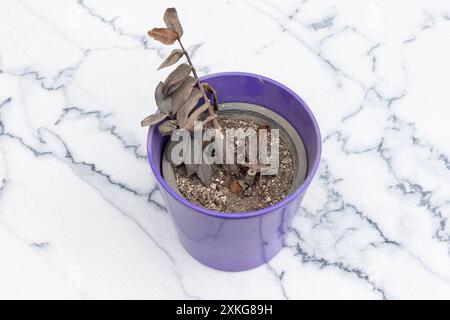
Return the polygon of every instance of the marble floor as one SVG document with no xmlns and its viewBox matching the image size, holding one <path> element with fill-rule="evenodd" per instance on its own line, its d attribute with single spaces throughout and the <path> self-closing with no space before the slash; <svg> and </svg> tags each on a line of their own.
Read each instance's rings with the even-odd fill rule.
<svg viewBox="0 0 450 320">
<path fill-rule="evenodd" d="M 168 1 L 70 1 L 1 0 L 0 13 L 0 298 L 123 299 L 382 299 L 450 298 L 450 92 L 448 82 L 450 71 L 450 1 L 413 1 L 263 0 L 173 1 L 185 28 L 184 41 L 200 74 L 228 71 L 246 71 L 268 76 L 292 88 L 309 104 L 317 119 L 323 135 L 323 158 L 317 174 L 295 219 L 284 249 L 268 264 L 247 272 L 229 273 L 209 269 L 194 260 L 182 249 L 146 159 L 146 129 L 139 127 L 140 120 L 155 110 L 153 88 L 170 70 L 155 71 L 170 49 L 152 41 L 145 32 L 160 23 Z"/>
</svg>

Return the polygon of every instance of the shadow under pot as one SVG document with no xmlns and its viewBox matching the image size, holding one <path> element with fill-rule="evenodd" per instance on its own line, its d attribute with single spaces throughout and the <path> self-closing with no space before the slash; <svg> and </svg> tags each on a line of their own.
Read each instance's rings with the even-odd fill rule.
<svg viewBox="0 0 450 320">
<path fill-rule="evenodd" d="M 157 128 L 150 128 L 148 138 L 148 158 L 167 208 L 176 226 L 179 238 L 183 246 L 195 259 L 210 267 L 227 271 L 239 271 L 254 268 L 269 261 L 283 246 L 283 242 L 291 224 L 292 219 L 299 208 L 305 191 L 317 169 L 321 151 L 321 141 L 319 129 L 311 112 L 304 102 L 294 92 L 273 80 L 257 75 L 245 73 L 221 73 L 207 76 L 201 79 L 211 84 L 217 91 L 220 105 L 219 117 L 223 119 L 238 119 L 267 124 L 272 128 L 279 129 L 280 138 L 289 150 L 292 158 L 293 172 L 291 187 L 286 197 L 273 205 L 258 210 L 246 212 L 224 212 L 214 211 L 195 204 L 183 197 L 178 187 L 174 169 L 167 156 L 170 142 L 169 138 L 161 136 Z"/>
</svg>

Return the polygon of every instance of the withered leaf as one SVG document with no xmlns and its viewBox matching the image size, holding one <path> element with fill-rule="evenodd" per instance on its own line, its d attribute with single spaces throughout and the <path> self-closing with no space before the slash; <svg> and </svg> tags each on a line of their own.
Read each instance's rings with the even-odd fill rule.
<svg viewBox="0 0 450 320">
<path fill-rule="evenodd" d="M 180 39 L 183 34 L 183 30 L 176 10 L 175 8 L 167 8 L 165 12 L 164 17 L 164 21 L 169 29 L 175 32 L 179 35 Z"/>
<path fill-rule="evenodd" d="M 153 28 L 152 30 L 148 31 L 148 35 L 154 39 L 164 44 L 169 45 L 173 44 L 178 38 L 178 33 L 174 31 L 167 28 Z"/>
<path fill-rule="evenodd" d="M 168 117 L 168 115 L 166 114 L 160 113 L 156 113 L 147 117 L 141 121 L 141 125 L 142 127 L 147 126 L 151 126 L 160 122 Z"/>
<path fill-rule="evenodd" d="M 172 94 L 174 92 L 180 87 L 183 82 L 182 80 L 181 82 L 179 82 L 168 88 L 165 94 L 167 95 L 165 96 L 168 96 Z"/>
<path fill-rule="evenodd" d="M 177 124 L 176 121 L 172 120 L 166 120 L 160 124 L 158 128 L 160 133 L 163 135 L 168 135 L 172 133 L 172 131 L 176 129 L 177 128 Z"/>
<path fill-rule="evenodd" d="M 167 146 L 167 150 L 165 152 L 165 157 L 168 162 L 174 167 L 176 167 L 183 163 L 183 161 L 179 162 L 179 161 L 174 162 L 172 158 L 172 154 L 174 147 L 179 143 L 174 141 L 169 141 Z M 173 156 L 179 158 L 177 157 L 182 157 L 183 153 L 183 150 L 179 150 L 177 155 L 177 153 L 176 152 Z"/>
<path fill-rule="evenodd" d="M 197 105 L 198 101 L 202 98 L 203 94 L 202 95 L 201 91 L 194 87 L 191 92 L 190 95 L 179 110 L 178 110 L 176 118 L 180 126 L 180 127 L 184 127 L 187 123 L 189 114 L 193 108 Z"/>
<path fill-rule="evenodd" d="M 212 121 L 218 117 L 215 115 L 211 115 L 213 116 L 209 116 L 204 120 L 203 120 L 202 124 L 203 122 L 203 126 L 204 126 L 211 121 Z"/>
<path fill-rule="evenodd" d="M 194 174 L 197 170 L 198 164 L 185 164 L 186 170 L 187 175 L 190 176 Z"/>
<path fill-rule="evenodd" d="M 158 70 L 162 69 L 162 68 L 170 66 L 174 64 L 179 61 L 184 54 L 184 51 L 179 49 L 174 49 L 169 55 L 166 59 L 158 68 Z"/>
<path fill-rule="evenodd" d="M 159 83 L 155 90 L 155 98 L 158 109 L 163 113 L 168 114 L 172 111 L 172 96 L 164 97 L 162 92 L 163 82 L 159 82 Z"/>
<path fill-rule="evenodd" d="M 236 179 L 233 179 L 231 183 L 229 188 L 231 192 L 231 193 L 235 194 L 239 194 L 241 191 L 241 187 L 239 183 Z"/>
<path fill-rule="evenodd" d="M 188 76 L 173 93 L 171 96 L 172 98 L 172 114 L 176 114 L 185 101 L 189 98 L 191 92 L 193 87 L 196 83 L 196 81 L 192 76 Z"/>
<path fill-rule="evenodd" d="M 167 149 L 165 153 L 166 160 L 170 162 L 173 166 L 173 163 L 171 157 L 172 151 L 174 147 L 176 144 L 175 142 L 171 142 L 169 141 L 167 145 Z"/>
<path fill-rule="evenodd" d="M 205 127 L 208 123 L 216 119 L 217 117 L 217 115 L 211 115 L 213 116 L 209 116 L 204 120 L 202 121 L 202 125 Z M 217 130 L 216 128 L 215 130 Z"/>
<path fill-rule="evenodd" d="M 195 140 L 193 136 L 191 136 L 190 147 L 190 152 L 188 148 L 185 153 L 183 155 L 183 161 L 186 165 L 191 164 L 197 164 L 201 162 L 202 152 L 197 153 L 195 149 L 201 150 L 202 146 L 202 145 L 201 141 L 199 141 Z"/>
<path fill-rule="evenodd" d="M 203 163 L 201 164 L 199 164 L 196 171 L 197 176 L 205 186 L 209 186 L 212 176 L 212 169 L 211 165 Z"/>
<path fill-rule="evenodd" d="M 194 126 L 194 122 L 199 120 L 200 115 L 209 108 L 209 104 L 210 103 L 206 102 L 205 103 L 192 112 L 193 113 L 189 116 L 187 121 L 182 128 L 184 129 L 191 130 Z"/>
<path fill-rule="evenodd" d="M 217 112 L 218 110 L 218 98 L 216 90 L 211 86 L 210 85 L 209 83 L 203 82 L 202 85 L 206 91 L 212 94 L 214 98 L 214 104 L 213 102 L 214 108 Z"/>
<path fill-rule="evenodd" d="M 172 73 L 171 72 L 164 82 L 162 89 L 163 96 L 165 97 L 175 90 L 179 85 L 180 85 L 182 81 L 188 77 L 192 69 L 188 64 L 182 63 L 184 64 L 180 64 Z M 174 85 L 175 89 L 173 89 Z M 170 88 L 172 87 L 172 91 Z"/>
</svg>

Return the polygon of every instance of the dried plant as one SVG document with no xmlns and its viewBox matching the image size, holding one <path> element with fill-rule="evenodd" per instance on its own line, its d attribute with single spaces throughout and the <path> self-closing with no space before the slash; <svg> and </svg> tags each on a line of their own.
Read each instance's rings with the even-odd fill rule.
<svg viewBox="0 0 450 320">
<path fill-rule="evenodd" d="M 149 126 L 158 125 L 159 132 L 163 135 L 170 135 L 175 129 L 185 129 L 193 132 L 195 121 L 202 121 L 203 128 L 207 123 L 211 122 L 221 140 L 226 138 L 220 125 L 217 114 L 219 108 L 217 94 L 214 88 L 205 82 L 201 82 L 189 55 L 181 41 L 183 30 L 175 8 L 167 8 L 163 17 L 167 28 L 154 28 L 147 33 L 150 37 L 166 45 L 172 45 L 177 41 L 181 48 L 172 50 L 168 56 L 159 66 L 158 70 L 175 65 L 184 55 L 187 63 L 181 63 L 169 74 L 165 80 L 158 83 L 155 90 L 155 99 L 159 112 L 151 115 L 141 121 L 141 126 Z M 212 176 L 212 166 L 208 164 L 191 164 L 192 161 L 184 161 L 187 176 L 196 175 L 205 186 L 209 186 Z M 223 169 L 232 175 L 242 167 L 246 167 L 247 173 L 245 180 L 248 185 L 254 184 L 256 174 L 260 173 L 264 165 L 257 163 L 255 164 L 223 164 Z M 231 193 L 240 193 L 242 189 L 236 179 L 230 187 Z M 259 127 L 258 130 L 268 128 Z"/>
<path fill-rule="evenodd" d="M 223 136 L 221 127 L 217 117 L 218 105 L 216 91 L 208 84 L 199 80 L 198 75 L 189 55 L 181 41 L 183 30 L 175 8 L 167 8 L 163 17 L 167 28 L 154 28 L 148 32 L 149 36 L 158 41 L 166 45 L 171 45 L 178 41 L 181 49 L 174 49 L 158 68 L 158 70 L 176 64 L 184 55 L 188 63 L 183 63 L 177 66 L 173 72 L 171 72 L 164 82 L 159 82 L 155 90 L 155 99 L 159 112 L 151 115 L 142 120 L 141 126 L 151 126 L 159 124 L 158 129 L 162 135 L 169 135 L 176 129 L 185 129 L 193 131 L 195 122 L 204 118 L 203 125 L 211 121 L 215 129 Z M 210 183 L 212 169 L 210 165 L 186 165 L 186 170 L 188 174 L 196 173 L 199 179 L 206 185 Z M 195 110 L 195 106 L 203 99 L 202 105 Z M 211 101 L 208 95 L 212 96 Z M 207 111 L 208 116 L 204 117 Z"/>
<path fill-rule="evenodd" d="M 183 30 L 175 8 L 168 8 L 165 12 L 164 19 L 167 28 L 154 28 L 148 32 L 149 36 L 163 44 L 170 45 L 177 41 L 182 49 L 174 49 L 159 67 L 158 70 L 175 64 L 185 55 L 188 64 L 184 63 L 177 66 L 175 70 L 171 72 L 164 82 L 160 82 L 156 88 L 155 93 L 155 99 L 159 112 L 145 118 L 141 123 L 142 126 L 150 126 L 159 124 L 159 130 L 163 135 L 167 135 L 177 128 L 183 128 L 193 131 L 194 121 L 198 121 L 203 113 L 208 112 L 209 116 L 204 121 L 205 123 L 212 121 L 215 129 L 222 131 L 216 114 L 217 108 L 217 96 L 215 91 L 209 84 L 200 82 L 195 68 L 190 58 L 189 54 L 185 49 L 181 41 Z M 202 98 L 204 103 L 197 109 L 193 111 L 195 107 Z M 207 93 L 210 93 L 214 98 L 212 103 Z"/>
</svg>

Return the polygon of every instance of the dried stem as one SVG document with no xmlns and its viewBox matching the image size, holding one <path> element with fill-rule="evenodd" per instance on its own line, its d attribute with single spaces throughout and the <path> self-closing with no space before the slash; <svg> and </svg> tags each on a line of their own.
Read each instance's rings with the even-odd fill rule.
<svg viewBox="0 0 450 320">
<path fill-rule="evenodd" d="M 256 170 L 255 170 L 251 168 L 250 169 L 249 168 L 245 177 L 245 182 L 249 185 L 253 185 L 255 181 Z"/>
<path fill-rule="evenodd" d="M 204 99 L 208 104 L 208 109 L 209 115 L 212 119 L 213 125 L 214 127 L 222 137 L 223 135 L 222 129 L 221 127 L 216 114 L 215 113 L 210 102 L 202 85 L 199 79 L 198 75 L 194 66 L 187 51 L 184 47 L 179 37 L 177 40 L 187 59 L 187 61 L 191 67 L 192 68 L 192 72 L 203 95 Z"/>
</svg>

